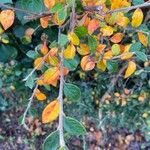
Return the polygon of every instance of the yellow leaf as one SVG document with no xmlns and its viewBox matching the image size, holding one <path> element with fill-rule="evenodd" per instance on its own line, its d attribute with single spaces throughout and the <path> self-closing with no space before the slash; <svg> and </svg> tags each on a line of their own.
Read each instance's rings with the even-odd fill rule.
<svg viewBox="0 0 150 150">
<path fill-rule="evenodd" d="M 38 89 L 37 88 L 35 92 L 35 96 L 38 100 L 42 101 L 46 99 L 46 95 L 43 93 Z"/>
<path fill-rule="evenodd" d="M 14 11 L 10 10 L 3 10 L 2 12 L 1 10 L 0 17 L 0 22 L 2 25 L 4 29 L 5 30 L 6 30 L 13 24 L 15 16 Z"/>
<path fill-rule="evenodd" d="M 51 9 L 55 4 L 55 0 L 44 0 L 44 5 L 49 9 Z"/>
<path fill-rule="evenodd" d="M 77 52 L 81 55 L 86 55 L 90 53 L 90 49 L 89 49 L 88 45 L 84 44 L 81 43 L 79 48 L 77 48 Z"/>
<path fill-rule="evenodd" d="M 60 72 L 58 67 L 52 67 L 50 68 L 44 72 L 43 77 L 43 81 L 46 85 L 47 84 L 55 85 L 59 78 Z"/>
<path fill-rule="evenodd" d="M 74 58 L 76 53 L 76 49 L 75 49 L 74 45 L 70 44 L 72 45 L 68 45 L 67 47 L 64 51 L 64 58 L 67 59 L 73 59 Z"/>
<path fill-rule="evenodd" d="M 34 67 L 38 70 L 40 70 L 42 66 L 43 59 L 44 58 L 40 57 L 36 59 L 35 59 L 34 63 Z"/>
<path fill-rule="evenodd" d="M 113 56 L 113 54 L 111 50 L 108 51 L 104 53 L 104 57 L 102 58 L 107 59 L 111 59 Z"/>
<path fill-rule="evenodd" d="M 103 36 L 111 36 L 113 33 L 113 28 L 110 26 L 105 26 L 101 28 L 100 31 L 102 32 Z"/>
<path fill-rule="evenodd" d="M 70 32 L 69 34 L 68 32 L 68 38 L 71 42 L 73 45 L 79 45 L 79 41 L 80 42 L 78 37 L 74 32 Z"/>
<path fill-rule="evenodd" d="M 132 23 L 131 21 L 132 27 L 136 27 L 135 28 L 139 26 L 140 26 L 143 20 L 143 13 L 141 9 L 139 8 L 137 8 L 134 12 L 132 18 Z"/>
<path fill-rule="evenodd" d="M 129 52 L 124 52 L 123 54 L 122 52 L 121 59 L 123 60 L 130 59 L 133 55 L 133 53 Z"/>
<path fill-rule="evenodd" d="M 46 43 L 45 41 L 42 45 L 41 49 L 40 50 L 43 55 L 46 55 L 47 54 L 49 50 L 46 44 Z"/>
<path fill-rule="evenodd" d="M 146 47 L 147 47 L 148 43 L 148 37 L 143 34 L 144 33 L 138 32 L 138 37 L 140 42 Z"/>
<path fill-rule="evenodd" d="M 106 69 L 106 60 L 102 60 L 97 63 L 97 68 L 103 71 L 107 70 Z"/>
<path fill-rule="evenodd" d="M 49 64 L 51 64 L 53 66 L 58 66 L 59 64 L 59 59 L 55 56 L 49 56 L 48 59 Z"/>
<path fill-rule="evenodd" d="M 136 65 L 135 62 L 131 61 L 129 61 L 127 69 L 126 69 L 124 78 L 128 78 L 130 76 L 134 73 L 136 69 Z"/>
<path fill-rule="evenodd" d="M 95 66 L 95 62 L 94 62 L 93 58 L 90 57 L 92 56 L 86 55 L 88 56 L 84 56 L 81 60 L 81 67 L 84 71 L 88 71 L 93 70 Z"/>
<path fill-rule="evenodd" d="M 58 100 L 53 100 L 55 101 L 50 102 L 45 108 L 42 113 L 42 123 L 49 123 L 55 120 L 56 120 L 59 115 L 60 105 Z"/>
<path fill-rule="evenodd" d="M 118 14 L 117 12 L 116 19 L 116 24 L 122 27 L 126 27 L 130 21 L 129 18 L 125 17 L 124 14 L 125 13 L 120 12 Z"/>
</svg>

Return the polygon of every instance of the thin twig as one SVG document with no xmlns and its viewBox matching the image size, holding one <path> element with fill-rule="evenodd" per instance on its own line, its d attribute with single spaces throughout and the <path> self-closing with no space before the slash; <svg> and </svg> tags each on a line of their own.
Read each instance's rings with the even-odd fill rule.
<svg viewBox="0 0 150 150">
<path fill-rule="evenodd" d="M 38 67 L 44 64 L 45 60 L 50 53 L 50 50 L 43 58 L 41 62 L 35 67 L 34 68 L 23 80 L 24 81 L 28 80 L 28 78 L 32 76 L 32 75 L 36 70 Z"/>
<path fill-rule="evenodd" d="M 36 91 L 38 87 L 38 85 L 37 83 L 30 98 L 29 97 L 29 101 L 26 109 L 23 115 L 23 116 L 21 124 L 23 125 L 25 129 L 29 130 L 29 129 L 25 122 L 26 117 L 29 109 L 31 105 Z"/>
<path fill-rule="evenodd" d="M 63 124 L 63 113 L 64 115 L 63 110 L 63 94 L 64 82 L 64 78 L 63 67 L 64 69 L 63 64 L 64 59 L 63 56 L 63 48 L 61 49 L 60 60 L 61 58 L 60 63 L 60 79 L 59 92 L 58 99 L 60 104 L 59 119 L 59 124 L 58 128 L 59 132 L 60 146 L 60 147 L 64 147 L 65 145 L 64 137 Z M 58 41 L 60 40 L 61 31 L 61 29 L 59 26 Z"/>
<path fill-rule="evenodd" d="M 124 67 L 120 69 L 119 73 L 112 79 L 108 89 L 105 93 L 100 100 L 100 104 L 104 103 L 105 99 L 111 92 L 113 88 L 116 84 L 118 80 L 118 79 L 124 71 L 126 67 L 126 64 Z"/>
<path fill-rule="evenodd" d="M 126 12 L 139 8 L 150 7 L 150 3 L 149 2 L 145 2 L 145 3 L 133 6 L 127 7 L 122 8 L 108 11 L 107 13 L 121 12 Z"/>
<path fill-rule="evenodd" d="M 32 15 L 30 14 L 38 15 L 38 14 L 33 12 L 22 9 L 10 6 L 7 5 L 3 3 L 0 3 L 0 7 L 4 7 L 10 9 L 17 11 L 23 12 L 24 13 L 29 14 Z"/>
</svg>

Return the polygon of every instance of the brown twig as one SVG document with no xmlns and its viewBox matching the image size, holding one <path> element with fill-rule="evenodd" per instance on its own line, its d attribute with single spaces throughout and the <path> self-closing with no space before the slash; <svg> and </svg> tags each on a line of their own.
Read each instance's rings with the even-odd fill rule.
<svg viewBox="0 0 150 150">
<path fill-rule="evenodd" d="M 18 11 L 28 14 L 32 15 L 31 14 L 35 15 L 39 15 L 37 14 L 33 12 L 32 12 L 22 9 L 10 6 L 7 5 L 3 3 L 0 3 L 0 7 L 3 7 L 14 10 L 14 11 Z"/>
<path fill-rule="evenodd" d="M 119 78 L 124 71 L 126 67 L 126 64 L 124 67 L 120 69 L 119 73 L 112 79 L 108 89 L 105 93 L 100 100 L 100 104 L 103 104 L 105 100 L 105 99 L 111 92 L 113 88 L 116 84 Z"/>
</svg>

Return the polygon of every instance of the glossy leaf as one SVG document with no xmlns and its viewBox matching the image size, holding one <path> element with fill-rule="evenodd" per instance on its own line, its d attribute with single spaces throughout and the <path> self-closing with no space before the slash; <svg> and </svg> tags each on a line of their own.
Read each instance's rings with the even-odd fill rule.
<svg viewBox="0 0 150 150">
<path fill-rule="evenodd" d="M 78 101 L 79 100 L 81 96 L 81 92 L 79 88 L 75 85 L 69 83 L 65 83 L 64 88 L 64 93 L 67 98 L 72 101 Z"/>
<path fill-rule="evenodd" d="M 52 132 L 49 136 L 47 136 L 43 144 L 43 150 L 58 150 L 59 146 L 59 132 L 57 131 Z"/>
<path fill-rule="evenodd" d="M 64 127 L 65 131 L 68 131 L 66 132 L 72 135 L 79 135 L 77 136 L 81 135 L 85 135 L 86 134 L 86 130 L 84 126 L 77 120 L 73 118 L 69 117 L 64 117 Z"/>
</svg>

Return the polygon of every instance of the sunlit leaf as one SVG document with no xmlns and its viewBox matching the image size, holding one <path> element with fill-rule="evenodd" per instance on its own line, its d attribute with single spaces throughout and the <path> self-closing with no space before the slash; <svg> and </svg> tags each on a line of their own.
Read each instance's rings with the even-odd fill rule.
<svg viewBox="0 0 150 150">
<path fill-rule="evenodd" d="M 40 18 L 40 23 L 43 28 L 47 28 L 49 24 L 50 17 L 49 16 L 47 17 Z"/>
<path fill-rule="evenodd" d="M 101 28 L 100 31 L 102 32 L 103 36 L 111 36 L 113 33 L 114 29 L 110 26 L 105 26 Z"/>
<path fill-rule="evenodd" d="M 43 55 L 46 55 L 47 54 L 49 50 L 46 44 L 46 43 L 45 41 L 42 45 L 40 50 Z"/>
<path fill-rule="evenodd" d="M 55 0 L 44 0 L 44 5 L 49 9 L 51 9 L 55 4 Z"/>
<path fill-rule="evenodd" d="M 43 61 L 43 57 L 38 57 L 40 58 L 35 59 L 34 63 L 34 67 L 38 70 L 40 70 L 42 66 Z"/>
<path fill-rule="evenodd" d="M 58 115 L 59 115 L 59 111 L 60 105 L 58 100 L 53 100 L 55 101 L 50 102 L 45 108 L 42 113 L 42 123 L 49 123 L 57 119 Z"/>
<path fill-rule="evenodd" d="M 138 32 L 138 37 L 140 42 L 146 47 L 147 47 L 148 43 L 148 37 L 144 34 L 140 32 Z"/>
<path fill-rule="evenodd" d="M 136 27 L 135 28 L 139 26 L 140 26 L 143 20 L 143 13 L 141 9 L 139 8 L 137 8 L 134 12 L 132 18 L 132 23 L 131 21 L 132 27 Z"/>
<path fill-rule="evenodd" d="M 88 55 L 86 56 L 84 56 L 81 60 L 81 67 L 84 71 L 88 71 L 93 70 L 95 66 L 95 62 L 94 62 L 93 58 Z"/>
<path fill-rule="evenodd" d="M 36 89 L 35 93 L 35 97 L 40 101 L 42 101 L 46 99 L 46 95 L 43 93 L 38 89 Z"/>
<path fill-rule="evenodd" d="M 69 45 L 68 45 L 66 49 L 64 51 L 64 58 L 67 59 L 73 59 L 75 57 L 76 51 L 76 50 L 73 44 Z"/>
<path fill-rule="evenodd" d="M 123 60 L 130 59 L 133 55 L 133 53 L 131 52 L 124 52 L 123 54 L 122 52 L 121 59 Z"/>
<path fill-rule="evenodd" d="M 75 45 L 79 45 L 79 41 L 80 42 L 78 37 L 74 32 L 70 32 L 69 34 L 68 32 L 68 36 L 69 42 L 70 40 L 72 44 Z"/>
<path fill-rule="evenodd" d="M 118 44 L 113 44 L 112 47 L 112 51 L 113 55 L 119 55 L 120 53 L 120 45 Z"/>
<path fill-rule="evenodd" d="M 2 25 L 4 29 L 5 30 L 6 30 L 10 27 L 11 27 L 14 21 L 15 17 L 14 11 L 12 10 L 3 10 L 2 12 L 1 10 L 0 17 L 0 22 Z"/>
<path fill-rule="evenodd" d="M 121 41 L 123 38 L 123 34 L 121 33 L 116 33 L 116 34 L 112 36 L 110 40 L 112 41 L 110 42 L 117 43 L 121 42 Z"/>
<path fill-rule="evenodd" d="M 99 20 L 95 19 L 93 19 L 89 22 L 88 29 L 89 34 L 91 34 L 97 29 L 98 29 L 100 25 Z"/>
<path fill-rule="evenodd" d="M 124 78 L 128 78 L 130 76 L 134 73 L 136 69 L 136 65 L 135 62 L 131 61 L 129 61 L 127 69 L 126 69 Z"/>
</svg>

